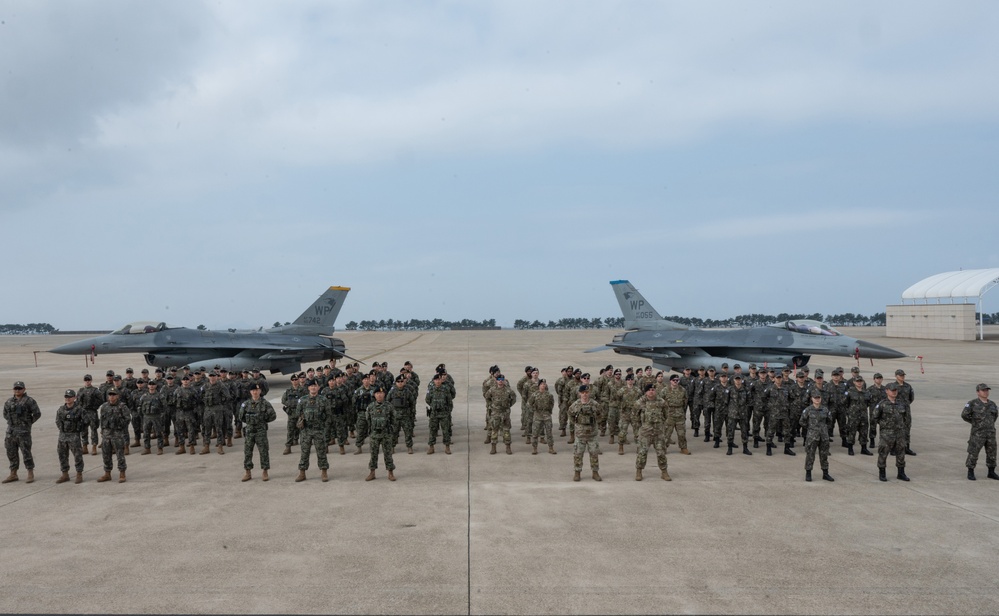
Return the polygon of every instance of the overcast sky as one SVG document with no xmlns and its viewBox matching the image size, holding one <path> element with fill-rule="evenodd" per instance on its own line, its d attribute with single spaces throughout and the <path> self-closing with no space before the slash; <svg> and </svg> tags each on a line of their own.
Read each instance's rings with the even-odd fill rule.
<svg viewBox="0 0 999 616">
<path fill-rule="evenodd" d="M 0 0 L 0 283 L 0 323 L 48 322 L 62 329 L 113 328 L 132 320 L 163 320 L 172 324 L 249 327 L 294 319 L 330 284 L 352 287 L 339 319 L 492 318 L 509 327 L 515 319 L 618 316 L 608 280 L 629 279 L 662 314 L 719 318 L 748 313 L 879 313 L 912 283 L 940 271 L 999 266 L 995 232 L 999 218 L 999 5 L 995 2 L 519 2 L 135 1 L 61 2 Z"/>
</svg>

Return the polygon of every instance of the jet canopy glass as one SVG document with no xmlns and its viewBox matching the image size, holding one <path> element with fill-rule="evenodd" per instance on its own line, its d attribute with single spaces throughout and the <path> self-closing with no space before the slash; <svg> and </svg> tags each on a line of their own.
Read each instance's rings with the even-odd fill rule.
<svg viewBox="0 0 999 616">
<path fill-rule="evenodd" d="M 786 321 L 782 324 L 775 324 L 774 327 L 783 328 L 796 333 L 830 336 L 841 336 L 842 334 L 828 324 L 823 322 L 807 319 L 801 320 L 790 320 Z"/>
<path fill-rule="evenodd" d="M 127 324 L 112 333 L 114 335 L 137 334 L 144 334 L 153 333 L 169 329 L 175 329 L 176 327 L 163 322 L 141 321 L 131 323 Z"/>
</svg>

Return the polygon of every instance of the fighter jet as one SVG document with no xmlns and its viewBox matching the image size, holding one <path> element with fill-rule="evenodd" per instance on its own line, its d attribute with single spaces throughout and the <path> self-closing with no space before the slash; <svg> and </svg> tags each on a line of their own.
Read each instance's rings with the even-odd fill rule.
<svg viewBox="0 0 999 616">
<path fill-rule="evenodd" d="M 665 320 L 627 280 L 610 281 L 624 316 L 626 332 L 616 335 L 611 343 L 587 351 L 613 350 L 617 353 L 650 359 L 659 369 L 678 369 L 741 362 L 776 368 L 806 366 L 812 354 L 859 358 L 882 359 L 903 358 L 905 354 L 892 349 L 847 336 L 825 323 L 812 320 L 791 320 L 761 327 L 721 330 L 695 328 Z"/>
<path fill-rule="evenodd" d="M 162 368 L 188 365 L 193 370 L 218 366 L 233 371 L 258 369 L 287 374 L 299 371 L 303 362 L 317 362 L 346 357 L 344 341 L 333 336 L 335 319 L 350 288 L 332 285 L 290 325 L 250 331 L 222 330 L 202 330 L 177 327 L 161 322 L 136 322 L 128 324 L 109 334 L 60 346 L 49 352 L 67 355 L 98 355 L 108 353 L 143 353 L 147 364 Z"/>
</svg>

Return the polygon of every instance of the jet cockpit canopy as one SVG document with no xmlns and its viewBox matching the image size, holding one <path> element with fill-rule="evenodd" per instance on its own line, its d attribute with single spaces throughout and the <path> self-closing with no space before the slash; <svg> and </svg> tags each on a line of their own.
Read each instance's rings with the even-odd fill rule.
<svg viewBox="0 0 999 616">
<path fill-rule="evenodd" d="M 783 328 L 796 333 L 801 333 L 814 335 L 835 336 L 843 335 L 827 323 L 809 319 L 800 319 L 798 320 L 790 320 L 773 325 L 773 327 Z"/>
<path fill-rule="evenodd" d="M 169 329 L 176 329 L 176 326 L 169 325 L 163 322 L 143 321 L 137 321 L 125 325 L 111 333 L 114 335 L 137 334 L 144 334 L 153 333 Z"/>
</svg>

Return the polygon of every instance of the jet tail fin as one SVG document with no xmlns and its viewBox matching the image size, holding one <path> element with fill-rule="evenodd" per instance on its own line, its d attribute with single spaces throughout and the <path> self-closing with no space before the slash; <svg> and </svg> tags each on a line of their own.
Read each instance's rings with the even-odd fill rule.
<svg viewBox="0 0 999 616">
<path fill-rule="evenodd" d="M 666 320 L 648 302 L 629 281 L 625 280 L 610 281 L 624 317 L 624 329 L 659 330 L 686 330 L 690 328 L 679 323 Z"/>
<path fill-rule="evenodd" d="M 331 286 L 308 308 L 290 325 L 273 328 L 267 331 L 274 333 L 291 333 L 327 335 L 333 332 L 336 319 L 342 307 L 343 302 L 350 288 L 339 286 Z"/>
</svg>

